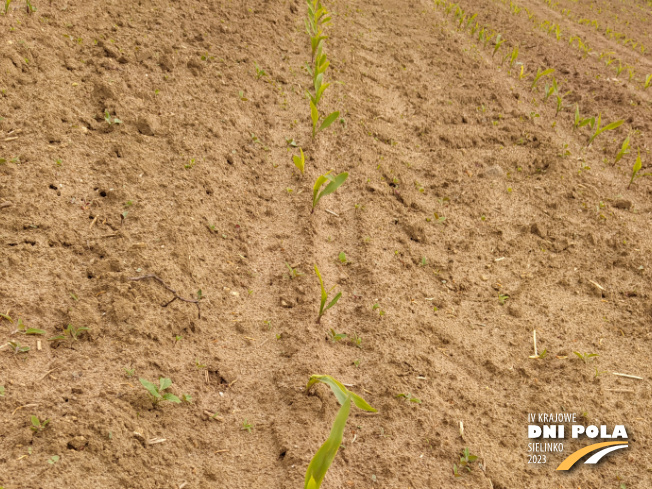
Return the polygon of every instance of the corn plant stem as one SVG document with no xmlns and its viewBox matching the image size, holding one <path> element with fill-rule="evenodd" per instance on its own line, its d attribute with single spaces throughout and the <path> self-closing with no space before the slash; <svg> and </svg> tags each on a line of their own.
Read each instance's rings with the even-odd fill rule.
<svg viewBox="0 0 652 489">
<path fill-rule="evenodd" d="M 172 299 L 166 303 L 161 305 L 161 307 L 166 307 L 173 302 L 178 299 L 184 302 L 197 304 L 198 312 L 198 319 L 201 319 L 200 300 L 188 299 L 184 298 L 178 295 L 178 293 L 164 282 L 161 278 L 153 274 L 145 275 L 144 276 L 130 278 L 127 280 L 134 281 L 138 281 L 148 279 L 153 279 L 159 283 L 170 292 L 175 296 Z"/>
</svg>

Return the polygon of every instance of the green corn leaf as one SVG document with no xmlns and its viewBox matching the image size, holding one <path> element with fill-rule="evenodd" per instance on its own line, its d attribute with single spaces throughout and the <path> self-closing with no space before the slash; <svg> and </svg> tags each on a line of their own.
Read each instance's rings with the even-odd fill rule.
<svg viewBox="0 0 652 489">
<path fill-rule="evenodd" d="M 320 197 L 318 199 L 318 193 L 321 186 L 329 180 L 328 176 L 330 173 L 330 171 L 325 174 L 318 177 L 313 187 L 313 210 L 316 205 Z"/>
<path fill-rule="evenodd" d="M 326 83 L 324 84 L 320 84 L 319 88 L 320 89 L 316 90 L 315 97 L 317 101 L 317 103 L 320 99 L 325 90 L 330 86 L 330 83 Z M 322 77 L 323 75 L 321 74 L 317 77 Z"/>
<path fill-rule="evenodd" d="M 535 76 L 533 83 L 531 87 L 531 90 L 535 90 L 534 89 L 541 78 L 550 74 L 554 72 L 556 70 L 551 68 L 550 68 L 541 72 L 541 71 L 537 70 L 537 74 Z"/>
<path fill-rule="evenodd" d="M 317 124 L 319 120 L 319 113 L 315 104 L 311 98 L 310 102 L 311 118 L 313 127 L 313 131 L 312 135 L 314 139 L 317 129 Z"/>
<path fill-rule="evenodd" d="M 304 485 L 304 489 L 319 489 L 324 478 L 337 453 L 342 441 L 344 430 L 350 411 L 351 401 L 351 397 L 347 398 L 338 412 L 329 437 L 316 453 L 312 459 L 307 469 Z"/>
<path fill-rule="evenodd" d="M 43 335 L 47 332 L 41 329 L 31 328 L 27 328 L 24 332 L 24 334 L 29 335 Z"/>
<path fill-rule="evenodd" d="M 318 60 L 322 59 L 325 55 L 322 54 L 323 46 L 324 45 L 320 43 L 316 50 L 314 55 L 315 65 L 319 64 L 318 61 Z"/>
<path fill-rule="evenodd" d="M 476 19 L 477 15 L 477 13 L 476 13 L 468 19 L 466 24 L 464 30 L 467 30 L 470 24 Z"/>
<path fill-rule="evenodd" d="M 155 398 L 159 399 L 162 397 L 157 388 L 156 385 L 149 381 L 143 378 L 139 378 L 140 383 L 141 383 L 146 390 Z"/>
<path fill-rule="evenodd" d="M 300 171 L 303 175 L 304 173 L 305 161 L 305 157 L 301 147 L 300 150 L 300 156 L 293 156 L 293 161 L 295 165 Z"/>
<path fill-rule="evenodd" d="M 591 137 L 588 144 L 590 145 L 597 136 L 604 132 L 609 130 L 613 130 L 617 128 L 624 123 L 624 120 L 615 121 L 601 128 L 600 126 L 601 118 L 599 114 L 598 121 L 596 127 L 595 133 Z"/>
<path fill-rule="evenodd" d="M 628 189 L 637 177 L 637 175 L 641 169 L 642 167 L 642 161 L 640 155 L 640 151 L 639 149 L 638 154 L 638 155 L 632 170 L 632 176 L 628 186 Z"/>
<path fill-rule="evenodd" d="M 323 280 L 319 271 L 317 265 L 314 265 L 315 272 L 318 277 L 320 284 L 321 291 L 320 302 L 319 319 L 323 314 L 324 310 L 324 306 L 326 302 L 328 297 L 328 293 L 324 286 Z"/>
<path fill-rule="evenodd" d="M 0 317 L 1 317 L 10 322 L 11 323 L 13 323 L 13 320 L 9 315 L 3 314 L 0 313 Z"/>
<path fill-rule="evenodd" d="M 58 335 L 51 338 L 48 338 L 48 341 L 56 341 L 65 340 L 67 336 L 59 334 L 61 335 Z"/>
<path fill-rule="evenodd" d="M 313 205 L 316 205 L 322 197 L 328 195 L 332 193 L 344 183 L 348 177 L 348 173 L 344 172 L 334 177 L 332 175 L 326 174 L 325 176 L 330 182 L 326 186 L 319 194 L 316 199 Z"/>
<path fill-rule="evenodd" d="M 652 74 L 651 74 L 647 76 L 646 79 L 644 86 L 644 90 L 645 89 L 649 88 L 652 82 Z"/>
<path fill-rule="evenodd" d="M 342 294 L 340 291 L 333 300 L 326 306 L 325 306 L 323 310 L 324 312 L 334 306 L 338 301 L 341 298 Z"/>
<path fill-rule="evenodd" d="M 586 125 L 588 125 L 591 129 L 594 127 L 595 123 L 595 117 L 591 117 L 591 118 L 580 119 L 579 126 L 580 128 Z"/>
<path fill-rule="evenodd" d="M 317 132 L 319 132 L 327 128 L 338 118 L 340 114 L 339 111 L 335 111 L 326 117 L 319 128 Z"/>
<path fill-rule="evenodd" d="M 159 381 L 159 391 L 163 391 L 170 387 L 172 384 L 172 383 L 171 379 L 167 378 L 160 378 Z"/>
<path fill-rule="evenodd" d="M 329 386 L 340 403 L 343 404 L 349 395 L 353 400 L 354 404 L 361 409 L 370 412 L 377 412 L 377 410 L 371 406 L 360 396 L 350 391 L 342 384 L 331 376 L 327 375 L 312 375 L 306 387 L 306 390 L 310 389 L 316 382 L 321 382 Z"/>
<path fill-rule="evenodd" d="M 181 403 L 181 400 L 176 396 L 170 393 L 165 393 L 164 395 L 163 393 L 162 399 L 165 400 L 176 403 Z"/>
<path fill-rule="evenodd" d="M 614 166 L 615 166 L 622 157 L 630 153 L 629 148 L 630 138 L 629 134 L 621 145 L 621 148 L 617 154 L 615 159 Z"/>
</svg>

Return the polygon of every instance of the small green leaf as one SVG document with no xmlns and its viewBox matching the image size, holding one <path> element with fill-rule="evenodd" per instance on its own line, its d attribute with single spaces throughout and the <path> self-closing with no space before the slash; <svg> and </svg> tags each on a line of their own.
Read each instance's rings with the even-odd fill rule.
<svg viewBox="0 0 652 489">
<path fill-rule="evenodd" d="M 318 130 L 318 132 L 320 132 L 325 129 L 329 127 L 339 116 L 339 111 L 334 111 L 336 112 L 331 113 L 322 123 Z"/>
<path fill-rule="evenodd" d="M 162 397 L 157 388 L 156 385 L 149 381 L 143 378 L 139 378 L 140 383 L 145 387 L 145 388 L 154 398 L 159 399 Z"/>
<path fill-rule="evenodd" d="M 167 378 L 160 378 L 159 381 L 159 391 L 163 391 L 170 387 L 172 384 L 172 383 L 171 379 Z"/>
<path fill-rule="evenodd" d="M 181 403 L 181 400 L 176 396 L 170 393 L 165 393 L 164 395 L 163 393 L 162 399 L 165 400 L 176 403 Z"/>
<path fill-rule="evenodd" d="M 339 402 L 343 404 L 347 397 L 351 396 L 355 405 L 359 408 L 371 412 L 377 412 L 377 410 L 371 406 L 360 396 L 350 391 L 342 384 L 331 376 L 327 375 L 312 375 L 306 387 L 306 391 L 317 382 L 321 382 L 331 387 L 332 390 Z"/>
<path fill-rule="evenodd" d="M 24 332 L 24 334 L 29 335 L 43 335 L 47 332 L 41 329 L 31 328 L 27 328 Z"/>
</svg>

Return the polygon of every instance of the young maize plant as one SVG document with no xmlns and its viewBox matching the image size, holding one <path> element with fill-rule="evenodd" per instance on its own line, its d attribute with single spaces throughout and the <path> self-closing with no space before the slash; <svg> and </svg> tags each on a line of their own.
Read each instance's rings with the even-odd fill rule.
<svg viewBox="0 0 652 489">
<path fill-rule="evenodd" d="M 324 83 L 323 79 L 325 70 L 327 69 L 330 63 L 326 58 L 326 54 L 321 54 L 321 45 L 318 50 L 318 54 L 316 58 L 314 69 L 310 70 L 313 77 L 313 83 L 315 92 L 314 96 L 308 91 L 308 95 L 313 104 L 317 106 L 324 92 L 330 85 L 330 83 Z"/>
<path fill-rule="evenodd" d="M 639 175 L 639 173 L 642 167 L 642 161 L 640 155 L 640 150 L 638 150 L 638 155 L 632 170 L 632 176 L 629 183 L 628 188 L 629 189 L 634 181 L 636 179 L 642 176 L 647 176 L 651 174 L 649 173 Z"/>
<path fill-rule="evenodd" d="M 333 112 L 323 119 L 322 123 L 318 126 L 320 118 L 320 114 L 311 96 L 310 105 L 311 116 L 312 124 L 312 138 L 314 139 L 317 134 L 322 131 L 329 127 L 339 116 L 339 111 Z"/>
<path fill-rule="evenodd" d="M 617 77 L 620 76 L 621 72 L 626 68 L 626 65 L 622 65 L 622 63 L 619 59 L 618 61 L 618 65 L 616 68 L 616 75 Z"/>
<path fill-rule="evenodd" d="M 603 132 L 609 130 L 613 130 L 617 128 L 624 123 L 624 120 L 615 121 L 601 128 L 601 116 L 599 113 L 597 120 L 595 124 L 595 132 L 590 138 L 588 142 L 587 146 L 591 144 L 595 138 Z"/>
<path fill-rule="evenodd" d="M 570 89 L 569 91 L 562 95 L 561 93 L 557 92 L 555 93 L 557 105 L 556 104 L 556 109 L 555 118 L 563 109 L 563 97 L 571 93 Z"/>
<path fill-rule="evenodd" d="M 293 155 L 293 160 L 294 164 L 300 171 L 302 175 L 304 174 L 305 162 L 305 156 L 303 151 L 302 148 L 298 148 L 300 149 L 300 156 Z"/>
<path fill-rule="evenodd" d="M 498 34 L 495 41 L 495 45 L 494 49 L 492 53 L 492 59 L 494 56 L 500 48 L 503 43 L 504 43 L 504 38 L 503 40 L 501 34 Z"/>
<path fill-rule="evenodd" d="M 319 314 L 317 319 L 317 323 L 320 323 L 321 318 L 326 311 L 332 307 L 335 306 L 341 297 L 342 293 L 340 291 L 333 299 L 333 300 L 326 304 L 329 295 L 333 290 L 336 286 L 334 286 L 329 290 L 327 291 L 324 286 L 323 280 L 318 268 L 317 265 L 314 265 L 315 272 L 318 277 L 321 289 L 320 306 Z"/>
<path fill-rule="evenodd" d="M 307 385 L 306 390 L 310 389 L 315 383 L 320 382 L 324 383 L 330 386 L 338 401 L 342 407 L 339 410 L 328 438 L 313 457 L 307 468 L 304 484 L 304 489 L 319 489 L 327 472 L 333 461 L 342 442 L 344 430 L 350 411 L 351 403 L 355 404 L 358 408 L 370 412 L 377 412 L 377 410 L 371 406 L 361 397 L 350 391 L 343 385 L 331 376 L 325 375 L 312 375 Z"/>
<path fill-rule="evenodd" d="M 586 125 L 587 125 L 592 129 L 595 123 L 595 119 L 594 117 L 586 118 L 581 118 L 580 116 L 578 104 L 576 104 L 575 118 L 574 123 L 574 128 L 580 128 Z"/>
<path fill-rule="evenodd" d="M 344 172 L 336 176 L 331 175 L 331 170 L 325 174 L 319 176 L 315 182 L 313 189 L 313 204 L 311 213 L 313 212 L 317 204 L 322 197 L 331 194 L 345 182 L 348 177 L 348 173 Z M 327 181 L 328 183 L 320 193 L 321 188 Z"/>
<path fill-rule="evenodd" d="M 469 26 L 477 17 L 477 13 L 475 14 L 474 14 L 468 19 L 464 28 L 465 31 L 468 30 Z"/>
<path fill-rule="evenodd" d="M 518 57 L 519 52 L 518 47 L 514 47 L 511 54 L 510 58 L 510 62 L 509 64 L 510 68 L 512 68 Z"/>
<path fill-rule="evenodd" d="M 552 74 L 555 70 L 555 69 L 550 68 L 543 71 L 539 69 L 537 69 L 537 74 L 536 74 L 532 84 L 531 88 L 532 92 L 535 88 L 540 79 L 545 76 Z"/>
<path fill-rule="evenodd" d="M 644 90 L 648 88 L 649 88 L 652 83 L 652 74 L 651 74 L 649 75 L 648 75 L 645 81 L 643 88 Z"/>
<path fill-rule="evenodd" d="M 630 153 L 629 148 L 630 139 L 630 135 L 628 135 L 621 145 L 621 147 L 616 156 L 613 166 L 615 166 L 622 157 Z"/>
<path fill-rule="evenodd" d="M 326 25 L 330 22 L 331 18 L 326 9 L 322 5 L 320 0 L 315 0 L 313 1 L 307 0 L 308 10 L 308 18 L 305 22 L 306 31 L 311 40 L 311 48 L 312 54 L 310 58 L 314 60 L 316 52 L 320 45 L 328 37 L 323 34 L 322 26 Z"/>
<path fill-rule="evenodd" d="M 544 89 L 544 102 L 547 102 L 548 98 L 552 95 L 556 93 L 558 90 L 556 79 L 552 76 L 552 84 L 548 86 L 547 82 Z"/>
</svg>

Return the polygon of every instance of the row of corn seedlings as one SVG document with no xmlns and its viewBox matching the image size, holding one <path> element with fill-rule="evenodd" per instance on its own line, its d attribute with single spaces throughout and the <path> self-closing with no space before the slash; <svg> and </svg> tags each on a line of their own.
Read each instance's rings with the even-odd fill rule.
<svg viewBox="0 0 652 489">
<path fill-rule="evenodd" d="M 331 16 L 320 0 L 307 0 L 308 15 L 305 24 L 306 31 L 310 39 L 311 55 L 311 64 L 306 67 L 312 78 L 312 92 L 307 90 L 312 124 L 312 139 L 335 122 L 339 116 L 339 110 L 326 115 L 321 113 L 319 107 L 323 96 L 330 85 L 324 78 L 330 64 L 325 49 L 325 42 L 328 37 L 322 29 L 331 22 Z M 345 386 L 328 375 L 312 375 L 306 389 L 310 389 L 314 383 L 321 382 L 329 385 L 341 405 L 332 427 L 330 435 L 313 457 L 307 468 L 304 485 L 304 489 L 319 489 L 325 476 L 339 449 L 352 403 L 361 409 L 373 412 L 377 411 L 359 396 L 347 390 Z M 335 176 L 329 171 L 317 177 L 313 187 L 312 214 L 321 198 L 334 192 L 348 179 L 348 173 L 343 172 Z M 328 301 L 330 293 L 333 289 L 327 290 L 316 264 L 314 268 L 320 284 L 321 293 L 318 323 L 326 311 L 335 305 L 342 296 L 340 291 L 332 300 Z M 305 170 L 305 155 L 301 147 L 299 156 L 293 156 L 293 162 L 303 175 Z"/>
<path fill-rule="evenodd" d="M 492 59 L 505 41 L 499 33 L 490 27 L 481 25 L 477 20 L 477 13 L 467 15 L 461 5 L 448 0 L 434 0 L 435 8 L 441 8 L 446 16 L 453 14 L 455 18 L 455 23 L 459 31 L 467 31 L 471 25 L 470 34 L 474 37 L 478 33 L 478 42 L 485 46 L 494 38 L 493 44 Z M 532 92 L 536 89 L 540 80 L 550 76 L 551 83 L 546 83 L 544 91 L 544 104 L 552 95 L 556 101 L 556 108 L 555 117 L 561 113 L 565 107 L 563 97 L 571 91 L 562 94 L 559 84 L 552 74 L 556 70 L 549 68 L 544 70 L 537 70 L 531 86 Z M 579 105 L 576 105 L 574 128 L 578 129 L 587 126 L 591 131 L 586 146 L 588 147 L 603 132 L 614 130 L 621 126 L 625 121 L 621 119 L 614 121 L 601 127 L 601 114 L 592 117 L 580 118 Z M 614 165 L 625 155 L 629 153 L 630 139 L 634 133 L 630 133 L 623 142 L 615 160 Z M 517 62 L 519 52 L 518 47 L 514 47 L 511 52 L 503 57 L 501 64 L 508 60 L 510 70 Z M 634 165 L 631 183 L 636 179 L 642 163 L 639 155 Z M 519 79 L 526 79 L 525 65 L 521 63 Z M 644 88 L 648 88 L 652 80 L 652 74 L 646 78 Z M 581 40 L 577 37 L 579 44 Z M 514 2 L 510 2 L 513 7 Z"/>
</svg>

